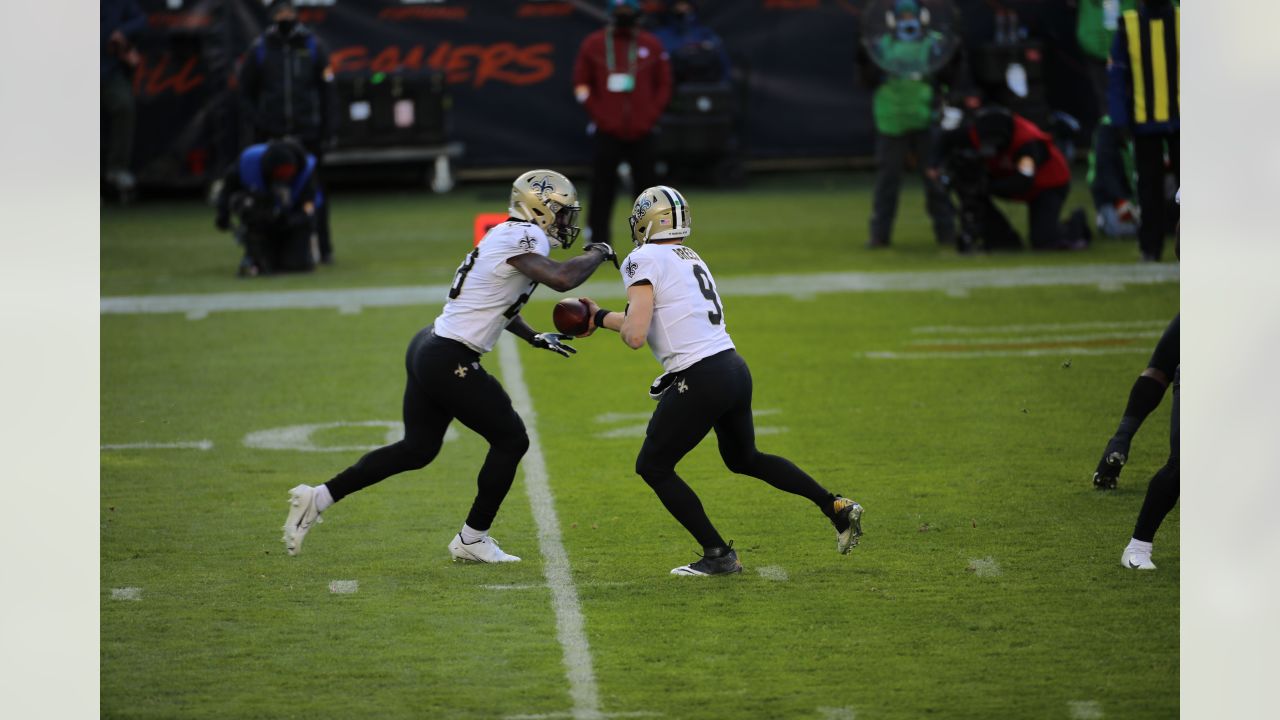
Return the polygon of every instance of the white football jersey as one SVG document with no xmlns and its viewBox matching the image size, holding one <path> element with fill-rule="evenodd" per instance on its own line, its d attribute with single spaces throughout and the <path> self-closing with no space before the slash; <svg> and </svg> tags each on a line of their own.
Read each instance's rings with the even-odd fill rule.
<svg viewBox="0 0 1280 720">
<path fill-rule="evenodd" d="M 472 252 L 468 254 L 455 274 L 443 312 L 434 320 L 434 333 L 461 342 L 481 354 L 490 351 L 506 326 L 528 301 L 538 284 L 506 262 L 509 258 L 526 253 L 549 256 L 550 244 L 545 232 L 532 222 L 506 221 L 491 229 Z"/>
<path fill-rule="evenodd" d="M 702 359 L 734 347 L 725 326 L 724 312 L 714 281 L 705 264 L 693 250 L 678 243 L 649 243 L 631 252 L 621 267 L 624 286 L 628 288 L 638 282 L 646 280 L 653 286 L 654 307 L 646 342 L 667 373 L 682 370 Z"/>
</svg>

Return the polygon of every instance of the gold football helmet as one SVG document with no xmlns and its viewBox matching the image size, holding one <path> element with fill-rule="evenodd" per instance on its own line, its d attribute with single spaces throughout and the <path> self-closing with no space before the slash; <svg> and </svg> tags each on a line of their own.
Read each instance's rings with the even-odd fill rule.
<svg viewBox="0 0 1280 720">
<path fill-rule="evenodd" d="M 553 247 L 569 248 L 581 232 L 576 223 L 581 209 L 575 187 L 564 174 L 550 170 L 540 169 L 524 173 L 513 182 L 509 211 L 510 216 L 532 222 L 540 226 L 547 235 Z"/>
<path fill-rule="evenodd" d="M 691 217 L 687 202 L 680 192 L 671 187 L 661 185 L 648 188 L 637 197 L 629 220 L 633 243 L 637 248 L 649 242 L 687 237 L 691 231 Z"/>
</svg>

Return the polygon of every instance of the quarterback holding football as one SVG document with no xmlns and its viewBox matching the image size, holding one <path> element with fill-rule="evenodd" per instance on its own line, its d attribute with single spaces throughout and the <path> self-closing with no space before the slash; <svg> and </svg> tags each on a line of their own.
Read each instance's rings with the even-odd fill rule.
<svg viewBox="0 0 1280 720">
<path fill-rule="evenodd" d="M 636 471 L 658 496 L 665 507 L 703 547 L 703 558 L 670 571 L 678 575 L 708 576 L 741 572 L 738 556 L 710 522 L 696 493 L 675 473 L 675 465 L 714 429 L 721 456 L 728 470 L 760 479 L 776 488 L 811 500 L 836 528 L 838 552 L 846 553 L 859 542 L 863 509 L 858 503 L 830 492 L 786 458 L 762 453 L 756 448 L 752 409 L 752 379 L 747 364 L 738 353 L 726 329 L 726 311 L 707 263 L 685 241 L 691 233 L 691 209 L 679 190 L 666 186 L 649 187 L 636 199 L 630 221 L 634 249 L 620 267 L 628 301 L 625 312 L 608 311 L 585 297 L 592 318 L 586 336 L 601 327 L 618 332 L 626 346 L 637 350 L 647 343 L 664 370 L 649 392 L 658 401 L 636 462 Z"/>
</svg>

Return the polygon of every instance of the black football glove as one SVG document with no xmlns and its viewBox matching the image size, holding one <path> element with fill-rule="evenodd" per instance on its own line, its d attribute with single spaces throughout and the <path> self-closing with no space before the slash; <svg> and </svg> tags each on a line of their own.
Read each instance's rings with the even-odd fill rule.
<svg viewBox="0 0 1280 720">
<path fill-rule="evenodd" d="M 215 227 L 221 231 L 228 231 L 231 225 L 231 221 L 229 213 L 223 212 L 219 212 L 215 218 Z"/>
<path fill-rule="evenodd" d="M 556 333 L 538 333 L 532 338 L 530 343 L 533 347 L 552 351 L 566 357 L 576 353 L 576 349 L 564 343 L 563 341 L 571 340 L 572 336 L 566 334 Z"/>
<path fill-rule="evenodd" d="M 601 252 L 606 260 L 612 262 L 617 270 L 619 266 L 617 255 L 609 243 L 601 242 L 594 242 L 584 245 L 583 252 L 594 250 Z"/>
</svg>

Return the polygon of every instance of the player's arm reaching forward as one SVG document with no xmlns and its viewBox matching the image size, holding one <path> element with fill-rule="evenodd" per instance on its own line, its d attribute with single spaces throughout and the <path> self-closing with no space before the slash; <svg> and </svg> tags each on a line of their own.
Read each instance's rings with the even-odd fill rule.
<svg viewBox="0 0 1280 720">
<path fill-rule="evenodd" d="M 563 263 L 535 253 L 527 253 L 509 258 L 507 262 L 527 277 L 558 292 L 566 292 L 577 287 L 587 280 L 604 260 L 611 260 L 616 264 L 616 256 L 611 246 L 606 243 L 589 243 L 584 248 L 584 254 Z"/>
<path fill-rule="evenodd" d="M 593 274 L 597 267 L 606 260 L 612 260 L 616 266 L 616 255 L 607 243 L 593 243 L 585 246 L 583 255 L 561 263 L 535 253 L 522 254 L 510 258 L 506 261 L 531 280 L 563 293 L 577 287 Z M 508 331 L 537 348 L 550 350 L 566 357 L 576 353 L 575 349 L 563 342 L 572 336 L 559 333 L 539 333 L 525 321 L 522 315 L 517 314 L 506 327 Z"/>
<path fill-rule="evenodd" d="M 618 332 L 624 343 L 632 349 L 641 349 L 645 344 L 652 318 L 654 299 L 652 284 L 643 281 L 628 288 L 628 302 L 625 310 L 621 312 L 603 310 L 596 302 L 589 298 L 579 298 L 588 306 L 590 321 L 587 332 L 582 337 L 588 336 L 601 327 Z"/>
</svg>

